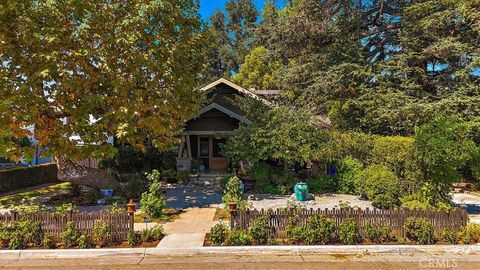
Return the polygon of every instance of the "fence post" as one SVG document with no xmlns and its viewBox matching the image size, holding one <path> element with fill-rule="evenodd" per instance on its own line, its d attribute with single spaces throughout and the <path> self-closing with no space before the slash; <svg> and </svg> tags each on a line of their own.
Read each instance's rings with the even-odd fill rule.
<svg viewBox="0 0 480 270">
<path fill-rule="evenodd" d="M 229 206 L 230 218 L 230 228 L 233 229 L 235 225 L 235 220 L 237 212 L 237 203 L 233 202 L 231 202 L 227 205 Z"/>
<path fill-rule="evenodd" d="M 129 218 L 129 223 L 130 227 L 129 230 L 132 231 L 134 230 L 134 215 L 136 208 L 136 204 L 132 201 L 134 200 L 130 200 L 130 201 L 127 205 L 127 211 Z"/>
</svg>

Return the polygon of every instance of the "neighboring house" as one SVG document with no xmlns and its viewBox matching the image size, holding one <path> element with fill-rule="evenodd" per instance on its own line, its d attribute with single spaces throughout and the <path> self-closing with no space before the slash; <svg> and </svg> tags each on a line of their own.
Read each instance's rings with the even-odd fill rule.
<svg viewBox="0 0 480 270">
<path fill-rule="evenodd" d="M 262 90 L 246 89 L 227 80 L 222 78 L 200 89 L 206 93 L 207 99 L 205 106 L 200 109 L 195 117 L 186 122 L 183 137 L 183 141 L 178 150 L 177 165 L 177 170 L 191 170 L 191 159 L 201 159 L 206 170 L 225 170 L 229 165 L 229 160 L 221 154 L 220 145 L 226 141 L 225 137 L 234 133 L 235 130 L 239 128 L 240 123 L 247 124 L 251 123 L 238 106 L 232 102 L 236 96 L 249 97 L 262 100 L 268 104 L 267 97 L 276 95 L 279 92 L 275 90 Z"/>
</svg>

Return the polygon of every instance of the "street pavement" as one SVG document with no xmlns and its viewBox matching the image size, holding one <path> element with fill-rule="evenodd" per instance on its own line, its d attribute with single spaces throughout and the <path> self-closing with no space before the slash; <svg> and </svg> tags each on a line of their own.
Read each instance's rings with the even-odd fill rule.
<svg viewBox="0 0 480 270">
<path fill-rule="evenodd" d="M 70 270 L 85 269 L 219 269 L 338 269 L 344 270 L 351 269 L 366 269 L 370 270 L 383 269 L 479 269 L 480 261 L 480 246 L 425 246 L 421 247 L 397 246 L 339 246 L 293 247 L 280 246 L 276 247 L 203 248 L 183 249 L 154 248 L 140 249 L 108 250 L 16 251 L 0 253 L 0 269 L 66 269 Z"/>
</svg>

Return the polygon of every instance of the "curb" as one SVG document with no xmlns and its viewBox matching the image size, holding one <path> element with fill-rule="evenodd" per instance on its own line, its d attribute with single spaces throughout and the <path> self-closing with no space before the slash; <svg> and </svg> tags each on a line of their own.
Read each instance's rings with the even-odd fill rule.
<svg viewBox="0 0 480 270">
<path fill-rule="evenodd" d="M 186 255 L 219 254 L 241 255 L 272 254 L 356 254 L 360 253 L 401 255 L 410 254 L 452 254 L 459 255 L 480 254 L 480 244 L 475 245 L 412 245 L 408 246 L 392 245 L 380 246 L 376 245 L 366 246 L 359 245 L 343 246 L 255 246 L 229 247 L 209 247 L 187 248 L 135 248 L 101 249 L 76 249 L 54 250 L 0 250 L 0 260 L 15 260 L 69 258 L 92 258 L 111 257 L 134 258 L 140 258 L 171 255 Z"/>
</svg>

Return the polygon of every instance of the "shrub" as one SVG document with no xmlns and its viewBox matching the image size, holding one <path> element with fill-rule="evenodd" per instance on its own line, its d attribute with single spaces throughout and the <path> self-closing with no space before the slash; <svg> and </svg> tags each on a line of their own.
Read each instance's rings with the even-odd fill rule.
<svg viewBox="0 0 480 270">
<path fill-rule="evenodd" d="M 118 206 L 118 203 L 116 202 L 114 202 L 111 207 L 108 211 L 113 214 L 122 214 L 126 212 L 125 208 Z"/>
<path fill-rule="evenodd" d="M 334 176 L 337 180 L 338 186 L 338 191 L 342 193 L 351 194 L 355 193 L 355 177 L 363 168 L 363 163 L 357 159 L 350 156 L 347 156 L 339 161 L 337 165 L 338 169 L 338 173 Z"/>
<path fill-rule="evenodd" d="M 263 245 L 267 244 L 269 237 L 269 219 L 268 215 L 263 215 L 263 216 L 256 218 L 253 222 L 249 229 L 249 232 L 255 244 L 259 245 Z"/>
<path fill-rule="evenodd" d="M 71 203 L 62 203 L 62 204 L 55 207 L 55 213 L 60 215 L 65 216 L 71 212 L 76 212 L 77 210 L 76 206 Z"/>
<path fill-rule="evenodd" d="M 189 177 L 190 173 L 187 171 L 178 171 L 176 174 L 176 181 L 181 184 L 186 184 L 188 183 L 190 179 Z"/>
<path fill-rule="evenodd" d="M 409 217 L 404 224 L 404 228 L 407 238 L 416 242 L 420 244 L 434 244 L 433 226 L 431 222 L 424 218 L 413 217 Z"/>
<path fill-rule="evenodd" d="M 333 240 L 335 236 L 335 222 L 330 218 L 323 216 L 325 215 L 318 214 L 310 217 L 307 223 L 307 227 L 309 227 L 313 230 L 314 234 L 314 242 L 317 243 L 324 244 L 329 242 Z"/>
<path fill-rule="evenodd" d="M 359 194 L 372 201 L 373 205 L 380 208 L 391 208 L 397 205 L 399 190 L 399 181 L 396 175 L 386 166 L 373 164 L 369 166 L 358 174 L 355 179 L 355 183 L 358 189 Z"/>
<path fill-rule="evenodd" d="M 40 222 L 25 221 L 21 221 L 17 223 L 18 227 L 16 229 L 22 233 L 28 243 L 30 243 L 36 246 L 40 245 L 43 237 L 43 235 Z"/>
<path fill-rule="evenodd" d="M 391 234 L 393 229 L 389 226 L 378 226 L 369 221 L 369 222 L 366 223 L 365 228 L 365 232 L 367 235 L 368 239 L 369 239 L 374 243 L 381 243 L 390 241 L 392 239 Z"/>
<path fill-rule="evenodd" d="M 299 244 L 313 244 L 317 243 L 324 244 L 329 242 L 333 240 L 335 236 L 335 224 L 333 220 L 322 215 L 316 215 L 308 218 L 306 225 L 302 224 L 301 220 L 297 216 L 289 218 L 287 229 L 286 227 L 286 232 L 293 242 Z"/>
<path fill-rule="evenodd" d="M 442 241 L 452 244 L 458 244 L 461 235 L 457 230 L 453 229 L 447 229 L 442 232 L 441 237 Z"/>
<path fill-rule="evenodd" d="M 228 235 L 227 239 L 226 239 L 225 243 L 230 246 L 237 246 L 250 245 L 252 241 L 248 233 L 242 230 L 234 229 L 232 229 Z"/>
<path fill-rule="evenodd" d="M 157 241 L 162 239 L 164 235 L 163 226 L 160 224 L 158 224 L 148 229 L 143 229 L 140 234 L 141 238 L 143 242 L 148 242 Z"/>
<path fill-rule="evenodd" d="M 374 146 L 372 150 L 372 163 L 377 164 L 384 165 L 390 168 L 396 175 L 400 180 L 401 178 L 400 187 L 401 193 L 416 190 L 421 182 L 417 180 L 422 178 L 421 172 L 417 164 L 417 161 L 415 156 L 414 139 L 410 137 L 394 136 L 379 136 L 374 141 Z"/>
<path fill-rule="evenodd" d="M 61 239 L 62 245 L 66 247 L 66 248 L 70 248 L 76 246 L 78 243 L 78 238 L 80 234 L 78 230 L 75 227 L 74 221 L 70 221 L 66 223 L 65 230 L 61 235 Z"/>
<path fill-rule="evenodd" d="M 323 176 L 321 177 L 315 178 L 308 181 L 307 183 L 310 191 L 313 193 L 321 194 L 322 193 L 328 193 L 335 192 L 337 188 L 336 187 L 336 180 L 334 177 L 328 176 Z"/>
<path fill-rule="evenodd" d="M 140 207 L 143 212 L 144 213 L 151 218 L 160 218 L 162 215 L 162 210 L 165 208 L 166 202 L 164 195 L 161 189 L 161 183 L 158 178 L 154 178 L 153 177 L 154 181 L 147 191 L 142 194 L 140 202 Z"/>
<path fill-rule="evenodd" d="M 252 167 L 251 172 L 252 176 L 258 181 L 256 182 L 266 182 L 270 181 L 270 178 L 272 170 L 270 166 L 268 164 L 264 163 L 257 163 Z"/>
<path fill-rule="evenodd" d="M 8 207 L 13 211 L 14 211 L 22 215 L 28 215 L 37 213 L 46 212 L 48 211 L 48 208 L 46 206 L 35 204 L 20 204 L 22 205 L 12 206 Z"/>
<path fill-rule="evenodd" d="M 56 164 L 45 164 L 43 165 L 8 169 L 0 171 L 0 194 L 1 194 L 16 190 L 33 186 L 49 183 L 53 183 L 58 182 L 57 175 L 57 168 Z"/>
<path fill-rule="evenodd" d="M 357 225 L 354 219 L 346 219 L 339 225 L 338 232 L 338 236 L 340 241 L 345 244 L 351 244 L 358 243 L 360 239 L 360 236 Z"/>
<path fill-rule="evenodd" d="M 92 240 L 96 247 L 102 247 L 107 244 L 109 243 L 110 234 L 111 234 L 110 228 L 108 224 L 105 221 L 101 220 L 95 220 L 94 223 L 92 230 Z"/>
<path fill-rule="evenodd" d="M 55 248 L 55 242 L 52 234 L 44 234 L 42 241 L 42 245 L 44 248 L 51 249 Z"/>
<path fill-rule="evenodd" d="M 78 240 L 78 244 L 79 248 L 84 249 L 90 248 L 91 246 L 91 242 L 90 238 L 87 234 L 83 233 L 79 236 Z"/>
<path fill-rule="evenodd" d="M 139 240 L 140 235 L 136 233 L 132 230 L 129 230 L 127 234 L 127 243 L 129 247 L 133 247 L 139 244 L 140 241 Z"/>
<path fill-rule="evenodd" d="M 241 184 L 242 184 L 241 180 L 236 176 L 232 176 L 228 181 L 226 187 L 224 197 L 223 195 L 222 200 L 227 206 L 230 202 L 234 202 L 239 203 L 243 198 L 243 192 L 241 188 Z"/>
<path fill-rule="evenodd" d="M 396 237 L 397 243 L 399 245 L 405 245 L 407 242 L 405 238 L 401 237 Z"/>
<path fill-rule="evenodd" d="M 480 241 L 480 224 L 470 223 L 468 223 L 466 227 L 461 231 L 462 241 L 466 244 L 479 243 Z"/>
<path fill-rule="evenodd" d="M 210 233 L 210 239 L 213 244 L 218 245 L 223 244 L 225 241 L 228 235 L 228 227 L 223 223 L 218 223 L 211 228 Z"/>
</svg>

